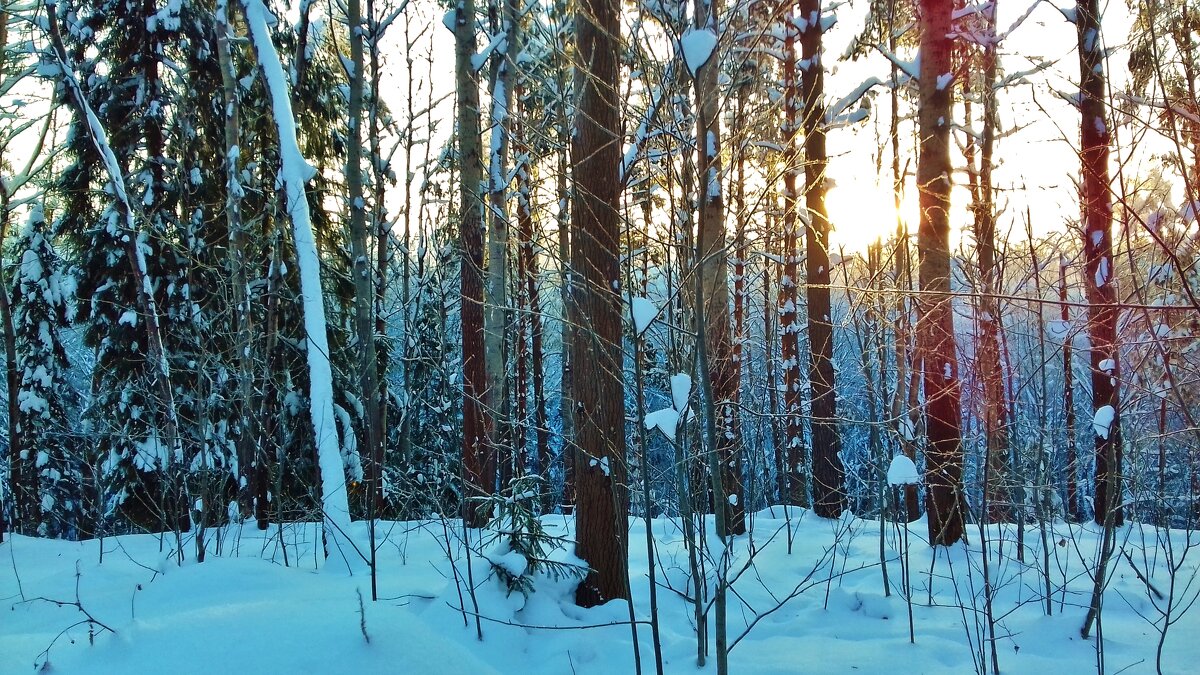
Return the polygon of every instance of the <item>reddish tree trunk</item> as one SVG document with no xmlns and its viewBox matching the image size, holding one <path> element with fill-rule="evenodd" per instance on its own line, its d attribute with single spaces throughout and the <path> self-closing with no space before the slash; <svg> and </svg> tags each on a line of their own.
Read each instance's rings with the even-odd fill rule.
<svg viewBox="0 0 1200 675">
<path fill-rule="evenodd" d="M 458 144 L 460 171 L 460 281 L 463 370 L 463 445 L 462 454 L 464 487 L 462 516 L 469 527 L 480 527 L 487 523 L 487 514 L 480 511 L 477 500 L 492 493 L 496 475 L 495 457 L 489 450 L 483 398 L 486 386 L 486 375 L 483 348 L 483 224 L 479 188 L 482 178 L 482 166 L 480 160 L 479 99 L 477 76 L 471 62 L 475 49 L 475 0 L 462 0 L 458 7 L 455 24 L 458 133 Z"/>
<path fill-rule="evenodd" d="M 575 392 L 576 458 L 576 555 L 587 561 L 592 570 L 577 589 L 576 600 L 581 606 L 594 606 L 612 599 L 629 597 L 628 560 L 628 496 L 622 373 L 619 248 L 620 142 L 619 96 L 617 90 L 620 35 L 619 5 L 616 0 L 579 0 L 575 16 L 577 109 L 571 146 L 574 184 L 571 230 L 571 300 L 568 309 L 572 331 L 572 366 L 579 381 L 588 384 Z"/>
<path fill-rule="evenodd" d="M 1117 311 L 1111 235 L 1112 212 L 1108 168 L 1110 136 L 1106 116 L 1106 86 L 1100 36 L 1099 0 L 1081 0 L 1077 5 L 1076 21 L 1081 78 L 1081 194 L 1085 266 L 1084 285 L 1088 302 L 1088 330 L 1091 348 L 1090 353 L 1093 414 L 1108 406 L 1113 413 L 1107 433 L 1095 435 L 1095 483 L 1094 520 L 1102 525 L 1111 514 L 1113 525 L 1123 523 L 1120 495 L 1121 452 L 1118 391 L 1119 365 L 1116 348 Z"/>
<path fill-rule="evenodd" d="M 917 176 L 920 210 L 918 245 L 920 256 L 919 275 L 923 309 L 918 325 L 918 348 L 923 369 L 927 432 L 926 469 L 928 530 L 931 545 L 954 545 L 963 535 L 965 502 L 962 489 L 961 396 L 950 290 L 949 213 L 951 187 L 949 141 L 951 114 L 951 0 L 922 0 L 920 7 L 920 144 Z"/>
</svg>

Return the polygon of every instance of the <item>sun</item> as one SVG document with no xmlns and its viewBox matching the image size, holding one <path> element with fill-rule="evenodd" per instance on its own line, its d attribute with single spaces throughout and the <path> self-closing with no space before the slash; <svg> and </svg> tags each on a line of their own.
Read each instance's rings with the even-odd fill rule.
<svg viewBox="0 0 1200 675">
<path fill-rule="evenodd" d="M 894 235 L 897 225 L 897 213 L 891 188 L 880 185 L 873 180 L 838 181 L 826 194 L 826 204 L 832 228 L 831 239 L 831 250 L 843 250 L 848 253 L 862 253 L 878 240 L 885 240 Z M 917 208 L 916 199 L 906 194 L 900 204 L 900 214 L 911 228 L 916 221 Z"/>
</svg>

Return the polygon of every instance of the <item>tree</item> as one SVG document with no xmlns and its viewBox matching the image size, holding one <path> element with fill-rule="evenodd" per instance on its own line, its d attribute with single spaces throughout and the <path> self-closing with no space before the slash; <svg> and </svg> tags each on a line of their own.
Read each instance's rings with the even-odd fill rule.
<svg viewBox="0 0 1200 675">
<path fill-rule="evenodd" d="M 46 141 L 53 124 L 53 114 L 46 113 L 41 118 L 6 114 L 0 124 L 0 170 L 3 174 L 0 184 L 0 250 L 7 241 L 19 206 L 40 198 L 41 190 L 36 189 L 22 195 L 54 157 L 54 148 L 48 148 Z M 23 452 L 22 434 L 17 432 L 20 412 L 16 394 L 20 386 L 15 329 L 6 268 L 0 264 L 0 327 L 3 331 L 5 380 L 7 395 L 7 424 L 8 458 L 0 458 L 0 464 L 7 464 L 9 471 L 9 490 L 7 495 L 0 493 L 0 543 L 7 528 L 19 526 L 30 531 L 33 522 L 24 523 L 20 515 L 36 513 L 36 500 L 32 498 L 36 487 L 36 477 L 24 470 L 28 462 L 28 453 Z M 22 44 L 25 32 L 20 26 L 32 24 L 24 14 L 38 9 L 34 5 L 23 8 L 7 7 L 0 21 L 0 91 L 16 91 L 23 81 L 35 73 L 26 60 L 33 55 L 26 54 Z M 6 522 L 10 504 L 14 509 L 15 522 Z M 19 162 L 15 152 L 20 147 L 25 157 Z M 22 143 L 31 141 L 32 147 L 22 147 Z"/>
<path fill-rule="evenodd" d="M 920 137 L 917 177 L 920 208 L 920 222 L 918 236 L 920 289 L 924 295 L 918 327 L 918 349 L 923 373 L 927 432 L 926 469 L 928 530 L 931 544 L 950 546 L 963 536 L 965 502 L 962 488 L 961 395 L 950 288 L 949 218 L 951 179 L 949 144 L 953 76 L 951 70 L 952 41 L 951 33 L 952 0 L 921 0 L 920 11 L 919 133 Z"/>
<path fill-rule="evenodd" d="M 1117 328 L 1117 305 L 1111 228 L 1112 218 L 1108 162 L 1111 139 L 1107 118 L 1106 81 L 1100 31 L 1100 13 L 1098 0 L 1083 0 L 1077 4 L 1075 17 L 1080 71 L 1080 150 L 1082 179 L 1080 183 L 1085 266 L 1084 283 L 1088 305 L 1087 321 L 1090 350 L 1093 421 L 1095 445 L 1095 485 L 1094 518 L 1098 524 L 1120 525 L 1123 521 L 1121 502 L 1121 451 L 1118 386 L 1120 367 L 1116 346 Z"/>
<path fill-rule="evenodd" d="M 270 93 L 272 112 L 279 136 L 281 164 L 279 174 L 286 196 L 286 203 L 292 223 L 301 282 L 304 321 L 308 342 L 306 351 L 310 380 L 309 404 L 321 477 L 321 498 L 323 519 L 326 524 L 326 536 L 340 542 L 348 535 L 350 517 L 344 469 L 334 427 L 333 400 L 333 384 L 319 263 L 305 187 L 305 183 L 315 172 L 301 154 L 295 131 L 295 118 L 282 65 L 268 30 L 268 14 L 260 0 L 243 0 L 243 6 L 264 80 Z"/>
<path fill-rule="evenodd" d="M 382 402 L 379 396 L 379 376 L 374 315 L 375 291 L 373 287 L 376 275 L 370 259 L 366 218 L 367 203 L 364 197 L 362 159 L 363 136 L 362 131 L 364 91 L 366 80 L 363 46 L 363 34 L 367 23 L 363 17 L 361 0 L 348 0 L 347 11 L 352 68 L 349 91 L 349 137 L 347 145 L 346 176 L 348 191 L 349 228 L 355 291 L 355 331 L 359 347 L 358 375 L 363 408 L 367 491 L 367 513 L 373 517 L 382 505 L 383 442 Z"/>
<path fill-rule="evenodd" d="M 487 515 L 478 510 L 478 499 L 491 495 L 495 479 L 495 459 L 488 442 L 485 414 L 486 371 L 483 344 L 484 315 L 483 258 L 483 227 L 480 185 L 483 177 L 480 158 L 479 99 L 477 73 L 473 63 L 476 45 L 475 0 L 463 0 L 455 9 L 454 28 L 456 48 L 457 146 L 459 172 L 460 282 L 460 300 L 463 376 L 463 444 L 462 455 L 464 495 L 462 516 L 469 527 L 480 527 L 487 523 Z"/>
<path fill-rule="evenodd" d="M 694 40 L 710 34 L 712 43 L 710 55 L 701 64 L 687 63 L 695 78 L 698 172 L 702 177 L 698 199 L 700 210 L 696 257 L 698 266 L 697 287 L 699 291 L 697 312 L 705 347 L 706 362 L 699 363 L 697 368 L 706 368 L 712 392 L 710 415 L 715 415 L 716 428 L 708 451 L 715 454 L 711 465 L 713 470 L 714 495 L 721 502 L 713 505 L 723 510 L 723 518 L 718 518 L 718 537 L 746 532 L 739 419 L 736 406 L 740 383 L 738 365 L 733 359 L 729 305 L 727 241 L 725 227 L 725 201 L 721 184 L 721 134 L 718 111 L 720 93 L 718 88 L 720 16 L 720 0 L 697 0 Z"/>
<path fill-rule="evenodd" d="M 968 134 L 965 145 L 971 193 L 979 277 L 977 287 L 979 295 L 977 308 L 978 342 L 977 368 L 982 385 L 986 473 L 984 489 L 988 519 L 993 522 L 1007 521 L 1011 510 L 1008 486 L 1009 416 L 1005 391 L 999 334 L 1001 318 L 999 304 L 999 263 L 997 259 L 995 190 L 993 180 L 997 117 L 997 51 L 995 23 L 995 5 L 980 17 L 964 17 L 961 21 L 977 20 L 983 25 L 970 29 L 980 43 L 982 76 L 978 83 L 983 106 L 983 120 L 977 166 L 975 162 L 975 135 Z M 972 88 L 971 55 L 968 50 L 968 69 L 963 78 L 964 97 Z M 970 115 L 970 103 L 965 107 Z"/>
<path fill-rule="evenodd" d="M 837 518 L 845 508 L 844 471 L 841 458 L 841 441 L 837 420 L 830 293 L 829 222 L 825 201 L 827 165 L 824 94 L 823 33 L 825 29 L 822 21 L 813 19 L 821 14 L 821 0 L 799 0 L 800 15 L 808 18 L 800 35 L 804 74 L 801 79 L 802 123 L 805 139 L 805 196 L 808 216 L 806 238 L 806 291 L 810 353 L 809 379 L 811 388 L 813 503 L 814 512 L 823 517 Z"/>
<path fill-rule="evenodd" d="M 509 405 L 508 352 L 507 347 L 509 323 L 508 286 L 510 216 L 507 201 L 507 189 L 510 181 L 508 160 L 513 120 L 514 83 L 517 77 L 517 56 L 521 52 L 516 0 L 492 0 L 503 5 L 490 9 L 491 15 L 502 14 L 498 31 L 503 36 L 492 57 L 490 140 L 488 157 L 487 250 L 483 337 L 486 378 L 486 428 L 488 451 L 497 461 L 502 490 L 511 477 L 514 454 L 507 449 L 511 447 Z"/>
<path fill-rule="evenodd" d="M 58 332 L 73 320 L 74 310 L 71 301 L 74 291 L 74 280 L 63 272 L 63 263 L 51 244 L 41 207 L 35 206 L 16 246 L 21 255 L 13 290 L 14 317 L 20 384 L 14 396 L 19 408 L 17 429 L 29 450 L 25 465 L 36 487 L 36 514 L 27 514 L 36 527 L 28 530 L 44 537 L 77 538 L 82 516 L 82 483 L 80 447 L 68 431 L 67 411 L 75 405 L 73 385 L 66 379 L 70 367 Z"/>
<path fill-rule="evenodd" d="M 575 418 L 576 554 L 592 568 L 577 590 L 576 599 L 581 606 L 594 606 L 615 598 L 629 598 L 628 559 L 628 498 L 622 375 L 619 248 L 620 138 L 618 71 L 620 36 L 619 3 L 615 0 L 579 0 L 575 15 L 575 75 L 578 99 L 571 148 L 572 172 L 574 179 L 570 244 L 572 269 L 568 321 L 573 330 L 571 359 L 576 381 L 588 384 L 574 391 Z"/>
<path fill-rule="evenodd" d="M 788 493 L 786 498 L 794 505 L 805 506 L 809 504 L 805 482 L 803 436 L 801 421 L 801 400 L 798 303 L 798 211 L 799 207 L 797 181 L 800 165 L 797 137 L 800 128 L 799 93 L 799 78 L 797 73 L 796 38 L 798 33 L 793 12 L 784 13 L 784 61 L 783 65 L 784 117 L 783 128 L 784 162 L 783 263 L 779 284 L 779 330 L 784 389 L 783 408 L 785 422 L 786 468 Z"/>
</svg>

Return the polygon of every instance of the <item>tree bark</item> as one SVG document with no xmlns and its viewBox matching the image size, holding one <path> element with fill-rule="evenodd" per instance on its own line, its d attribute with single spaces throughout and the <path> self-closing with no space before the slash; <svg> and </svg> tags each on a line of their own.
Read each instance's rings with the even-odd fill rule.
<svg viewBox="0 0 1200 675">
<path fill-rule="evenodd" d="M 243 193 L 240 180 L 240 119 L 238 113 L 239 98 L 230 42 L 232 32 L 227 0 L 219 0 L 216 7 L 218 60 L 222 79 L 224 114 L 226 192 L 225 213 L 230 242 L 229 261 L 234 309 L 238 371 L 237 380 L 240 399 L 238 419 L 239 429 L 236 450 L 238 473 L 237 498 L 242 517 L 249 517 L 253 512 L 252 468 L 255 461 L 255 450 L 257 410 L 252 409 L 254 394 L 254 363 L 252 330 L 248 291 L 248 276 L 246 270 L 246 237 L 241 216 L 241 200 Z"/>
<path fill-rule="evenodd" d="M 479 98 L 477 74 L 472 65 L 476 47 L 475 22 L 475 0 L 463 0 L 458 6 L 455 18 L 458 155 L 460 174 L 459 214 L 460 220 L 460 299 L 463 376 L 463 496 L 462 515 L 467 527 L 483 527 L 489 516 L 479 509 L 478 500 L 492 494 L 495 478 L 495 458 L 489 447 L 485 422 L 486 373 L 483 346 L 483 225 L 480 194 L 482 167 L 480 159 Z"/>
<path fill-rule="evenodd" d="M 1106 115 L 1106 84 L 1100 34 L 1100 13 L 1098 0 L 1082 0 L 1077 3 L 1076 21 L 1081 80 L 1081 194 L 1085 266 L 1084 285 L 1088 302 L 1088 330 L 1091 348 L 1090 353 L 1093 414 L 1108 406 L 1114 412 L 1107 433 L 1095 435 L 1095 484 L 1094 521 L 1104 525 L 1111 515 L 1111 525 L 1122 525 L 1121 492 L 1121 443 L 1120 438 L 1118 382 L 1120 368 L 1116 345 L 1117 305 L 1112 253 L 1112 212 L 1108 168 L 1110 136 Z"/>
<path fill-rule="evenodd" d="M 362 167 L 362 140 L 363 99 L 365 84 L 363 37 L 364 24 L 360 0 L 348 0 L 347 13 L 352 69 L 349 96 L 349 141 L 347 145 L 346 174 L 355 296 L 355 330 L 359 346 L 358 374 L 361 391 L 365 447 L 359 452 L 364 459 L 366 513 L 373 517 L 382 508 L 383 496 L 382 476 L 383 464 L 383 442 L 378 385 L 379 380 L 374 317 L 374 273 L 368 241 Z"/>
<path fill-rule="evenodd" d="M 310 409 L 321 479 L 321 500 L 327 537 L 342 543 L 347 538 L 350 518 L 344 467 L 337 443 L 332 400 L 333 386 L 319 261 L 304 183 L 314 170 L 304 159 L 294 132 L 294 119 L 284 71 L 270 37 L 266 9 L 259 0 L 243 0 L 243 6 L 253 39 L 264 81 L 271 95 L 272 110 L 279 134 L 281 167 L 280 174 L 292 223 L 304 305 L 303 318 L 307 337 L 306 354 L 310 377 Z"/>
<path fill-rule="evenodd" d="M 737 410 L 738 370 L 732 351 L 728 280 L 728 257 L 724 217 L 725 202 L 721 184 L 721 133 L 718 112 L 720 92 L 717 85 L 719 68 L 719 46 L 696 72 L 698 172 L 701 177 L 699 198 L 700 214 L 697 242 L 697 262 L 703 287 L 704 335 L 706 342 L 708 375 L 713 389 L 713 408 L 717 418 L 716 447 L 708 449 L 716 453 L 722 488 L 722 503 L 713 506 L 724 510 L 727 531 L 717 531 L 719 536 L 745 533 L 745 513 L 740 434 Z M 697 27 L 720 35 L 720 0 L 696 0 Z"/>
<path fill-rule="evenodd" d="M 821 0 L 800 0 L 800 15 L 808 18 L 807 26 L 800 33 L 803 75 L 801 79 L 806 182 L 805 193 L 808 218 L 806 237 L 806 293 L 810 350 L 809 377 L 811 387 L 813 506 L 815 514 L 828 518 L 837 518 L 845 508 L 844 470 L 840 456 L 841 442 L 838 426 L 833 357 L 828 241 L 830 228 L 825 200 L 827 163 L 823 77 L 821 21 L 812 19 L 821 15 Z"/>
<path fill-rule="evenodd" d="M 987 480 L 985 487 L 988 520 L 992 522 L 1007 522 L 1011 517 L 1011 498 L 1009 492 L 1009 442 L 1008 413 L 999 338 L 998 270 L 997 266 L 996 221 L 992 175 L 997 117 L 997 102 L 994 87 L 997 69 L 996 46 L 993 41 L 983 48 L 983 80 L 980 94 L 983 101 L 983 126 L 976 186 L 973 205 L 979 274 L 979 298 L 978 307 L 979 347 L 978 366 L 983 388 L 984 428 L 986 443 Z M 993 3 L 989 25 L 994 36 L 995 23 Z"/>
<path fill-rule="evenodd" d="M 918 244 L 920 259 L 919 273 L 923 310 L 918 325 L 918 348 L 923 368 L 927 432 L 926 469 L 928 530 L 931 545 L 953 545 L 963 536 L 965 502 L 962 487 L 961 394 L 950 288 L 949 214 L 951 183 L 949 144 L 952 91 L 951 51 L 951 0 L 922 0 L 920 6 L 920 39 L 919 108 L 920 150 L 917 175 L 920 209 Z"/>
<path fill-rule="evenodd" d="M 486 425 L 489 450 L 499 464 L 500 489 L 505 489 L 511 476 L 514 457 L 511 448 L 511 421 L 509 411 L 509 396 L 507 334 L 509 326 L 508 285 L 509 212 L 507 206 L 508 160 L 511 131 L 512 87 L 516 66 L 515 57 L 519 50 L 515 0 L 494 0 L 503 3 L 500 9 L 500 29 L 506 36 L 495 55 L 491 107 L 488 190 L 487 268 L 484 311 L 484 355 L 486 374 Z"/>
<path fill-rule="evenodd" d="M 582 606 L 594 606 L 615 598 L 629 598 L 628 559 L 628 499 L 622 373 L 619 255 L 619 179 L 621 136 L 617 84 L 620 37 L 619 3 L 615 0 L 579 0 L 575 16 L 576 61 L 575 66 L 577 105 L 571 148 L 575 183 L 571 228 L 571 301 L 567 312 L 573 332 L 572 355 L 577 380 L 589 384 L 575 392 L 576 454 L 576 555 L 588 562 L 592 570 L 577 589 L 576 600 Z"/>
<path fill-rule="evenodd" d="M 1073 334 L 1069 330 L 1064 338 L 1063 351 L 1063 398 L 1064 422 L 1066 437 L 1066 493 L 1067 497 L 1066 514 L 1068 521 L 1078 522 L 1081 518 L 1078 496 L 1078 474 L 1074 393 L 1073 352 Z M 1070 317 L 1069 313 L 1066 277 L 1068 263 L 1065 256 L 1059 256 L 1059 295 L 1061 320 L 1065 326 L 1069 326 Z"/>
<path fill-rule="evenodd" d="M 797 179 L 800 169 L 799 153 L 797 148 L 799 84 L 796 69 L 796 39 L 797 31 L 792 13 L 785 14 L 784 98 L 784 163 L 783 266 L 779 284 L 779 329 L 781 333 L 781 364 L 784 386 L 783 407 L 787 464 L 786 468 L 788 500 L 792 505 L 805 506 L 809 504 L 805 482 L 806 475 L 801 416 L 798 304 L 797 282 L 798 278 L 798 196 Z"/>
</svg>

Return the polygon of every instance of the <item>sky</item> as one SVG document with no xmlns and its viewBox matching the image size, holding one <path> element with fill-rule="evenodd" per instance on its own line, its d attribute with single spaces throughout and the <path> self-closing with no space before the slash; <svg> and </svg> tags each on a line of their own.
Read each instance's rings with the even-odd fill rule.
<svg viewBox="0 0 1200 675">
<path fill-rule="evenodd" d="M 997 142 L 994 183 L 1001 192 L 996 201 L 1001 209 L 998 235 L 1012 230 L 1012 239 L 1026 239 L 1024 217 L 1028 205 L 1036 236 L 1063 230 L 1065 223 L 1078 217 L 1078 197 L 1074 181 L 1080 170 L 1075 148 L 1078 143 L 1079 112 L 1054 92 L 1078 91 L 1078 64 L 1075 28 L 1051 2 L 1032 0 L 998 0 L 998 23 L 1003 33 L 1028 11 L 1028 17 L 1000 44 L 1000 75 L 1030 70 L 1037 62 L 1050 61 L 1053 65 L 1028 78 L 1029 83 L 1012 85 L 998 92 L 1001 135 Z M 886 236 L 896 229 L 890 186 L 890 154 L 884 155 L 884 184 L 878 184 L 875 173 L 876 127 L 886 134 L 889 115 L 887 93 L 881 90 L 875 104 L 876 118 L 858 127 L 835 130 L 829 135 L 830 176 L 838 185 L 829 193 L 828 204 L 836 230 L 831 237 L 833 247 L 841 245 L 850 250 L 861 250 L 878 236 Z M 872 75 L 887 75 L 888 62 L 880 55 L 857 62 L 839 64 L 825 84 L 833 98 Z M 952 196 L 952 248 L 962 243 L 962 228 L 970 222 L 966 207 L 970 199 L 963 185 L 967 177 L 960 172 L 955 175 L 956 188 Z M 1122 1 L 1104 6 L 1103 37 L 1110 48 L 1115 46 L 1112 36 L 1127 36 L 1132 19 Z M 859 7 L 843 9 L 845 15 L 827 36 L 830 54 L 840 54 L 859 24 Z M 1115 86 L 1126 79 L 1125 53 L 1119 50 L 1111 56 L 1107 67 Z M 911 176 L 903 215 L 915 233 L 918 214 Z M 952 162 L 963 166 L 962 155 L 952 150 Z M 915 157 L 909 171 L 915 173 Z"/>
<path fill-rule="evenodd" d="M 1026 206 L 1031 214 L 1035 236 L 1062 231 L 1068 222 L 1077 218 L 1078 198 L 1074 181 L 1080 169 L 1077 154 L 1079 116 L 1076 110 L 1055 92 L 1077 92 L 1078 70 L 1075 29 L 1050 0 L 998 0 L 998 22 L 1002 32 L 1010 31 L 1000 48 L 1000 75 L 1032 69 L 1036 63 L 1050 62 L 1050 67 L 998 92 L 1001 134 L 997 142 L 995 179 L 998 195 L 1000 237 L 1024 240 Z M 830 244 L 847 252 L 861 252 L 876 239 L 894 233 L 896 221 L 890 186 L 890 150 L 884 149 L 882 182 L 875 169 L 890 115 L 887 90 L 876 88 L 871 118 L 859 124 L 832 130 L 828 136 L 829 176 L 835 186 L 828 194 L 828 206 L 834 226 Z M 837 5 L 838 22 L 826 35 L 826 99 L 834 102 L 872 76 L 887 79 L 889 62 L 876 52 L 854 62 L 839 59 L 852 37 L 860 31 L 868 2 L 853 0 Z M 439 24 L 432 29 L 434 72 L 447 74 L 432 81 L 435 95 L 452 93 L 453 41 Z M 1112 36 L 1127 36 L 1132 19 L 1123 1 L 1115 0 L 1103 5 L 1103 37 L 1110 48 L 1122 46 Z M 970 223 L 964 173 L 955 174 L 952 221 L 952 248 L 964 243 L 962 228 Z M 915 233 L 918 210 L 911 176 L 915 171 L 912 130 L 909 125 L 902 146 L 910 177 L 902 214 Z M 394 107 L 404 96 L 403 68 L 390 68 L 384 91 Z M 1107 67 L 1115 88 L 1126 79 L 1125 50 L 1115 50 Z M 426 16 L 419 22 L 440 19 L 442 10 L 427 2 L 408 8 Z M 453 95 L 442 101 L 442 115 L 448 120 L 452 113 Z M 450 130 L 445 123 L 433 139 L 440 147 Z M 632 112 L 624 122 L 627 132 L 638 126 Z M 962 156 L 952 150 L 952 160 L 961 166 Z M 394 55 L 392 62 L 399 66 L 403 61 Z M 396 42 L 402 31 L 394 29 Z M 911 105 L 901 103 L 911 115 Z M 1063 7 L 1074 4 L 1057 0 Z"/>
</svg>

